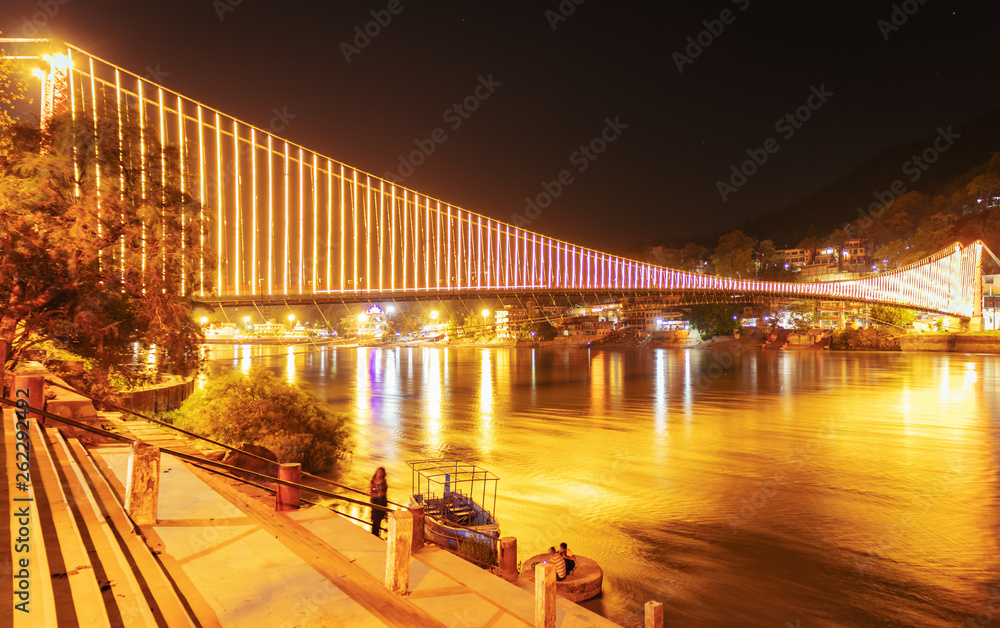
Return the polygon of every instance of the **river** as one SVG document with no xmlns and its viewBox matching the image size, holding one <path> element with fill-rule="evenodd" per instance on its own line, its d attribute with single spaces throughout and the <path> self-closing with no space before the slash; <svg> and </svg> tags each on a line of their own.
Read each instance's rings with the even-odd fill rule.
<svg viewBox="0 0 1000 628">
<path fill-rule="evenodd" d="M 410 478 L 406 460 L 445 457 L 473 461 L 500 476 L 496 510 L 504 536 L 517 536 L 519 555 L 526 558 L 562 541 L 601 564 L 605 572 L 604 596 L 584 605 L 626 626 L 641 625 L 644 602 L 662 601 L 666 626 L 954 626 L 964 622 L 1000 625 L 1000 429 L 1000 356 L 949 354 L 725 351 L 650 349 L 616 350 L 431 347 L 398 348 L 214 347 L 215 368 L 244 368 L 256 362 L 308 388 L 353 419 L 355 444 L 353 458 L 338 471 L 338 479 L 363 488 L 377 465 L 387 467 L 392 501 L 407 502 Z"/>
</svg>

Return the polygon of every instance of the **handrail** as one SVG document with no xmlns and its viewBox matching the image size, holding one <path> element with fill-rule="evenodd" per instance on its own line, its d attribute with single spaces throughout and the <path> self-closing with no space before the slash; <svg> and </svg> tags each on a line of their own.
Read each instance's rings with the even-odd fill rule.
<svg viewBox="0 0 1000 628">
<path fill-rule="evenodd" d="M 271 482 L 287 486 L 326 497 L 369 507 L 390 513 L 393 509 L 379 505 L 350 498 L 317 488 L 270 476 L 266 474 L 199 457 L 166 447 L 158 447 L 161 451 L 188 462 L 201 464 L 250 475 Z M 45 418 L 61 422 L 72 427 L 88 432 L 130 443 L 137 442 L 134 439 L 102 429 L 26 405 L 20 406 L 15 402 L 4 398 L 0 398 L 1 404 L 23 411 L 36 414 Z"/>
<path fill-rule="evenodd" d="M 145 415 L 104 400 L 100 400 L 86 393 L 46 378 L 46 383 L 80 395 L 102 405 L 140 418 L 158 425 L 184 434 L 188 436 L 214 444 L 230 451 L 239 453 L 270 464 L 276 464 L 276 462 L 267 458 L 226 444 Z M 341 484 L 323 477 L 303 471 L 302 475 L 312 479 L 319 480 L 343 489 L 367 496 L 367 492 L 345 485 Z M 390 501 L 389 504 L 402 508 L 407 506 Z"/>
</svg>

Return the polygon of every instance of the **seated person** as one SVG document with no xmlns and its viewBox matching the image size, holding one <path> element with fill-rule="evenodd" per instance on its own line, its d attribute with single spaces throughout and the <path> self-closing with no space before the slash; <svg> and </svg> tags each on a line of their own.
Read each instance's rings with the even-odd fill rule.
<svg viewBox="0 0 1000 628">
<path fill-rule="evenodd" d="M 568 549 L 567 543 L 563 542 L 560 546 L 559 554 L 563 557 L 566 567 L 566 571 L 567 575 L 571 574 L 575 568 L 576 562 L 576 557 L 574 553 Z"/>
<path fill-rule="evenodd" d="M 567 574 L 565 561 L 562 555 L 557 553 L 555 547 L 550 547 L 549 552 L 549 558 L 548 562 L 556 567 L 556 580 L 561 581 L 565 579 Z"/>
</svg>

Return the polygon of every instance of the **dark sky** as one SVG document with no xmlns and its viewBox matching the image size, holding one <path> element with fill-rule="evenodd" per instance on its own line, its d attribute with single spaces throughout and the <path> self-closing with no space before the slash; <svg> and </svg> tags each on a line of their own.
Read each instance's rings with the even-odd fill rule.
<svg viewBox="0 0 1000 628">
<path fill-rule="evenodd" d="M 354 2 L 147 1 L 5 0 L 0 15 L 4 35 L 53 35 L 139 74 L 158 75 L 164 85 L 260 127 L 268 127 L 276 110 L 293 115 L 281 135 L 341 161 L 376 174 L 396 172 L 421 141 L 434 150 L 404 180 L 416 190 L 505 221 L 565 170 L 563 190 L 530 226 L 541 233 L 612 252 L 632 253 L 640 243 L 716 232 L 805 197 L 888 146 L 933 135 L 938 126 L 956 125 L 1000 104 L 999 3 L 969 0 L 793 2 L 768 3 L 758 0 L 644 3 L 596 0 L 484 3 L 418 0 Z M 723 200 L 716 183 L 770 137 L 778 148 L 743 186 Z M 775 123 L 808 102 L 814 87 L 829 94 L 797 129 Z M 701 33 L 704 48 L 678 71 L 677 58 L 707 25 L 720 34 Z M 574 152 L 602 135 L 615 139 L 593 160 Z M 365 26 L 376 35 L 345 57 L 345 48 Z M 477 109 L 464 118 L 448 110 L 469 97 Z M 477 84 L 493 84 L 479 93 L 488 97 L 474 103 Z M 372 12 L 391 19 L 381 27 Z"/>
</svg>

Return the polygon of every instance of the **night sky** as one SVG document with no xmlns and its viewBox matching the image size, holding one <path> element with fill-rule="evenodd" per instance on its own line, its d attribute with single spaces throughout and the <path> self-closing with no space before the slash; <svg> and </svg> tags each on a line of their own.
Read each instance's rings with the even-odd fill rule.
<svg viewBox="0 0 1000 628">
<path fill-rule="evenodd" d="M 1000 104 L 998 2 L 945 0 L 798 2 L 766 3 L 756 0 L 645 4 L 595 0 L 485 3 L 405 0 L 358 2 L 253 2 L 238 0 L 147 2 L 106 2 L 75 0 L 5 0 L 0 14 L 4 36 L 54 36 L 261 128 L 288 122 L 280 135 L 375 175 L 391 174 L 418 191 L 495 218 L 532 217 L 531 230 L 611 252 L 634 254 L 640 245 L 689 238 L 739 226 L 747 218 L 788 205 L 827 184 L 887 147 L 932 136 L 939 126 L 956 125 Z M 772 151 L 758 171 L 724 201 L 716 183 L 772 137 Z M 553 198 L 547 208 L 527 211 L 525 199 L 545 195 L 547 186 Z M 808 104 L 805 122 L 778 122 Z"/>
</svg>

